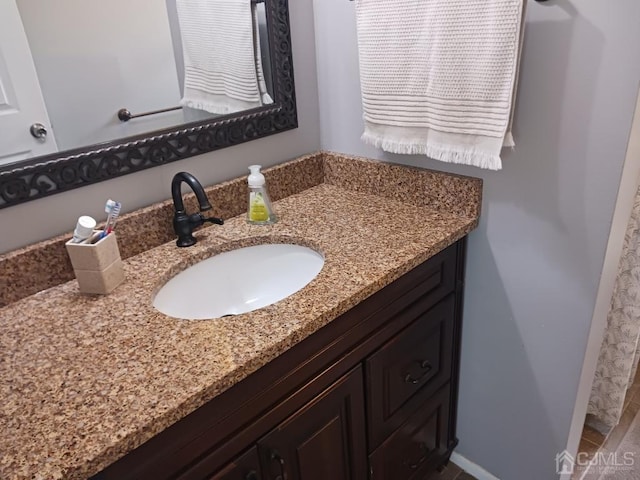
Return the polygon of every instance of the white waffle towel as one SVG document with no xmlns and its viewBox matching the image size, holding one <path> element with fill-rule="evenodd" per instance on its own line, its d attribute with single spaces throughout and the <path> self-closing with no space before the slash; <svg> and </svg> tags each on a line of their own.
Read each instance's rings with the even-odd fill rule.
<svg viewBox="0 0 640 480">
<path fill-rule="evenodd" d="M 404 154 L 423 154 L 441 161 L 465 164 L 495 170 L 501 169 L 500 151 L 503 146 L 514 146 L 510 129 L 517 81 L 525 4 L 525 0 L 356 0 L 361 82 L 365 128 L 362 140 L 386 151 Z"/>
<path fill-rule="evenodd" d="M 253 108 L 266 104 L 272 103 L 265 84 L 260 52 L 256 6 L 251 4 L 251 0 L 177 0 L 176 2 L 183 47 L 185 71 L 184 90 L 181 105 L 218 114 L 224 114 Z"/>
</svg>

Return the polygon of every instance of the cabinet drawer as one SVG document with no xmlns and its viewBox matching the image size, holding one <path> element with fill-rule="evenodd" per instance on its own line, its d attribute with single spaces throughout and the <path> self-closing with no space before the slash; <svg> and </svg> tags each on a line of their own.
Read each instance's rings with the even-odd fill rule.
<svg viewBox="0 0 640 480">
<path fill-rule="evenodd" d="M 414 322 L 390 340 L 366 360 L 367 408 L 369 430 L 370 450 L 374 449 L 397 428 L 440 387 L 450 379 L 452 362 L 454 315 L 454 296 L 450 296 L 429 310 L 418 315 Z"/>
<path fill-rule="evenodd" d="M 406 480 L 421 479 L 431 470 L 437 467 L 448 447 L 448 422 L 450 403 L 450 388 L 448 384 L 439 391 L 395 432 L 370 456 L 371 478 L 375 480 Z"/>
</svg>

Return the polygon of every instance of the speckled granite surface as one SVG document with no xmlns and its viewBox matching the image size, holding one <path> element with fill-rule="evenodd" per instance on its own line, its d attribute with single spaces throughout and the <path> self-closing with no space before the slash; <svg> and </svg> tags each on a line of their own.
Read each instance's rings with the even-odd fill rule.
<svg viewBox="0 0 640 480">
<path fill-rule="evenodd" d="M 71 232 L 0 256 L 0 307 L 47 288 L 72 280 L 75 276 L 64 245 L 72 236 Z M 121 256 L 125 259 L 170 241 L 174 236 L 172 225 L 173 205 L 171 199 L 121 216 L 118 222 L 118 233 Z M 269 186 L 273 185 L 270 194 L 274 201 L 324 182 L 323 164 L 325 155 L 320 152 L 301 157 L 295 160 L 266 169 L 264 173 Z M 223 218 L 231 218 L 247 210 L 247 195 L 246 176 L 205 188 L 214 209 L 211 214 Z M 196 211 L 197 205 L 194 194 L 185 195 L 185 206 L 188 211 Z M 167 184 L 167 195 L 170 195 L 170 188 Z"/>
<path fill-rule="evenodd" d="M 358 192 L 367 193 L 418 206 L 424 206 L 445 212 L 468 217 L 476 217 L 480 215 L 482 189 L 481 181 L 462 176 L 408 166 L 384 163 L 364 158 L 325 152 L 324 159 L 324 182 Z"/>
<path fill-rule="evenodd" d="M 246 225 L 243 215 L 228 220 L 224 226 L 211 226 L 198 232 L 198 245 L 180 250 L 171 241 L 126 259 L 126 281 L 109 296 L 81 296 L 74 280 L 35 294 L 0 309 L 0 461 L 0 479 L 81 479 L 91 476 L 242 379 L 392 281 L 468 233 L 478 222 L 481 181 L 457 177 L 465 185 L 460 196 L 448 187 L 442 190 L 455 198 L 441 199 L 433 207 L 414 197 L 424 185 L 424 176 L 446 182 L 451 176 L 410 169 L 379 176 L 378 186 L 349 188 L 340 171 L 353 171 L 351 161 L 373 169 L 373 163 L 335 155 L 322 156 L 322 183 L 286 197 L 291 188 L 273 187 L 283 198 L 274 205 L 281 221 L 268 227 Z M 240 316 L 205 321 L 181 321 L 164 316 L 151 307 L 152 294 L 167 279 L 190 264 L 224 250 L 254 243 L 295 242 L 319 249 L 327 258 L 320 274 L 302 290 L 273 305 Z M 312 184 L 302 165 L 296 175 L 306 176 L 304 181 Z M 327 175 L 327 158 L 331 159 L 331 175 Z M 393 184 L 409 193 L 395 192 Z M 366 188 L 384 193 L 373 196 Z M 377 163 L 379 169 L 391 167 Z"/>
</svg>

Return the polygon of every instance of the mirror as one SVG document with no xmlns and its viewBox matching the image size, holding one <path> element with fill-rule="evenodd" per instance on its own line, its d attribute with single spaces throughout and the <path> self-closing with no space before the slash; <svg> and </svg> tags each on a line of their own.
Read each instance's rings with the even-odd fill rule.
<svg viewBox="0 0 640 480">
<path fill-rule="evenodd" d="M 287 0 L 114 0 L 106 3 L 95 0 L 8 0 L 0 3 L 0 209 L 16 204 L 218 149 L 297 127 Z"/>
</svg>

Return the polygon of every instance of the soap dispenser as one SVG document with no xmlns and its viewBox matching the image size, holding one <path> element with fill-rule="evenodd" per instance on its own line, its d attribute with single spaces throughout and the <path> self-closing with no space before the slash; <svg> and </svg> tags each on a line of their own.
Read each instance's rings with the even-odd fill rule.
<svg viewBox="0 0 640 480">
<path fill-rule="evenodd" d="M 248 207 L 247 220 L 249 224 L 263 225 L 276 223 L 277 219 L 274 213 L 266 188 L 264 175 L 260 172 L 261 166 L 259 165 L 249 166 L 250 174 L 248 178 L 249 192 L 249 203 Z"/>
</svg>

